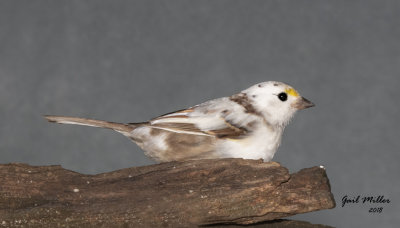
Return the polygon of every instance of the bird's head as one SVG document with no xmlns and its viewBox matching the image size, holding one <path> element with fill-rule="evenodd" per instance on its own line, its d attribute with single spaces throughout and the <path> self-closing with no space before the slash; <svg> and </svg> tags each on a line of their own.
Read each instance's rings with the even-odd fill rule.
<svg viewBox="0 0 400 228">
<path fill-rule="evenodd" d="M 264 117 L 270 124 L 280 126 L 285 126 L 290 120 L 296 112 L 298 110 L 309 108 L 315 105 L 310 101 L 301 96 L 297 91 L 290 86 L 281 82 L 269 81 L 260 83 L 259 83 L 241 92 L 246 94 L 251 101 L 255 109 L 264 116 Z"/>
</svg>

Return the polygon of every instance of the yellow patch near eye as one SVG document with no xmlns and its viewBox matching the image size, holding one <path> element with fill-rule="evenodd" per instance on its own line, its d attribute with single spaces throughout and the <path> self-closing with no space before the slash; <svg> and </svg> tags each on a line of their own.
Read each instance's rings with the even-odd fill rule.
<svg viewBox="0 0 400 228">
<path fill-rule="evenodd" d="M 296 97 L 300 96 L 299 95 L 297 91 L 292 88 L 288 88 L 284 90 L 286 91 L 285 92 L 290 95 Z"/>
</svg>

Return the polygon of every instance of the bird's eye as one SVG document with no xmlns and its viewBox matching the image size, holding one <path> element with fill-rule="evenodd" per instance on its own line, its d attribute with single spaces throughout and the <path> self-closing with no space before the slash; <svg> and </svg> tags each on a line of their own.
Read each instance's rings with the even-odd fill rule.
<svg viewBox="0 0 400 228">
<path fill-rule="evenodd" d="M 278 98 L 282 101 L 286 101 L 287 99 L 287 94 L 283 92 L 279 94 L 278 93 Z"/>
</svg>

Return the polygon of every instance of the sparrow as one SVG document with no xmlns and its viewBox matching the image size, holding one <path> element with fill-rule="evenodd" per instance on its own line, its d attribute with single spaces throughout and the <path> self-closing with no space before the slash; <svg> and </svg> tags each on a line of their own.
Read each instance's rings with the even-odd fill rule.
<svg viewBox="0 0 400 228">
<path fill-rule="evenodd" d="M 119 123 L 90 119 L 73 117 L 48 115 L 44 116 L 48 121 L 63 124 L 73 124 L 112 129 L 131 139 L 144 150 L 146 155 L 159 162 L 178 161 L 197 159 L 231 158 L 262 159 L 266 162 L 271 160 L 280 144 L 283 130 L 297 111 L 315 106 L 314 104 L 300 95 L 294 88 L 281 82 L 269 81 L 256 84 L 251 87 L 229 97 L 224 97 L 207 101 L 189 108 L 165 114 L 145 122 L 133 123 Z"/>
</svg>

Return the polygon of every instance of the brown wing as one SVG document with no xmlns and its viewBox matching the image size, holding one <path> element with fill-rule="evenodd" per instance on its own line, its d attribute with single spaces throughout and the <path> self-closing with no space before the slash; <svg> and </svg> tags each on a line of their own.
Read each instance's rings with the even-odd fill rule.
<svg viewBox="0 0 400 228">
<path fill-rule="evenodd" d="M 156 128 L 172 131 L 184 134 L 198 134 L 221 138 L 229 138 L 236 139 L 245 136 L 249 131 L 245 127 L 241 126 L 226 118 L 231 112 L 228 107 L 218 108 L 220 107 L 213 107 L 208 109 L 204 109 L 204 103 L 190 108 L 168 113 L 153 119 L 150 121 L 150 125 Z M 202 129 L 199 127 L 204 126 L 205 120 L 212 124 L 206 128 L 208 129 Z"/>
<path fill-rule="evenodd" d="M 226 127 L 224 128 L 213 130 L 208 131 L 210 135 L 211 134 L 214 135 L 219 138 L 230 138 L 234 139 L 242 137 L 248 133 L 248 130 L 242 127 L 235 126 L 234 124 L 224 119 L 225 123 L 226 123 Z"/>
<path fill-rule="evenodd" d="M 185 123 L 179 122 L 179 119 L 182 118 L 186 119 L 190 117 L 184 115 L 180 115 L 176 111 L 173 116 L 162 116 L 155 119 L 154 120 L 166 119 L 170 119 L 174 118 L 178 120 L 175 122 L 162 122 L 151 124 L 153 127 L 172 131 L 190 134 L 202 134 L 212 136 L 219 138 L 231 138 L 236 139 L 241 137 L 248 133 L 247 129 L 243 127 L 236 126 L 232 123 L 222 117 L 220 117 L 222 124 L 218 125 L 217 129 L 207 130 L 203 130 L 198 128 L 195 123 Z"/>
<path fill-rule="evenodd" d="M 168 130 L 178 132 L 190 134 L 191 133 L 193 134 L 198 133 L 216 137 L 221 138 L 239 138 L 245 135 L 248 131 L 247 129 L 241 127 L 237 127 L 227 123 L 226 127 L 214 130 L 203 131 L 198 128 L 197 128 L 195 124 L 185 123 L 176 123 L 172 122 L 170 123 L 166 123 L 152 124 L 151 126 L 155 127 L 156 128 Z"/>
</svg>

